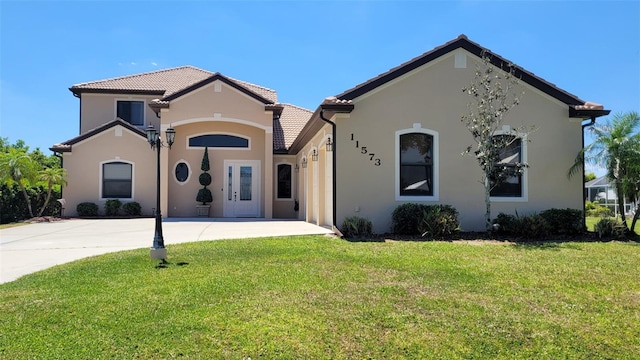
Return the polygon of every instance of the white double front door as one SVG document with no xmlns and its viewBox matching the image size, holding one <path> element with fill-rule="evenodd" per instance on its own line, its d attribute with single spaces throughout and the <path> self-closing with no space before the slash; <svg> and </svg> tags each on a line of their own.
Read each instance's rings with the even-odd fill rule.
<svg viewBox="0 0 640 360">
<path fill-rule="evenodd" d="M 259 192 L 260 186 L 260 160 L 224 160 L 225 174 L 224 191 L 224 217 L 259 217 L 260 196 Z"/>
</svg>

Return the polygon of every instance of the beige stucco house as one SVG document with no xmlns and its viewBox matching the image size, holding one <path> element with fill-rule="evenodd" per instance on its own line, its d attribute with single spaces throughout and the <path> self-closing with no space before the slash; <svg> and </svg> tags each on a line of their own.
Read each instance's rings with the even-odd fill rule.
<svg viewBox="0 0 640 360">
<path fill-rule="evenodd" d="M 100 205 L 112 198 L 140 203 L 144 213 L 151 216 L 156 200 L 156 153 L 151 150 L 144 131 L 149 124 L 162 131 L 173 127 L 177 137 L 171 149 L 161 150 L 161 211 L 167 217 L 195 217 L 198 213 L 196 198 L 202 157 L 206 145 L 211 166 L 213 200 L 208 217 L 298 218 L 323 226 L 339 226 L 345 217 L 356 215 L 370 219 L 379 234 L 390 230 L 392 209 L 405 202 L 440 203 L 457 207 L 463 230 L 483 230 L 484 201 L 479 168 L 473 158 L 460 155 L 472 140 L 460 119 L 470 99 L 461 90 L 471 82 L 483 51 L 493 55 L 493 64 L 500 67 L 509 61 L 461 36 L 338 95 L 326 99 L 314 112 L 290 104 L 280 103 L 274 90 L 189 66 L 73 85 L 70 89 L 80 101 L 80 136 L 53 146 L 50 150 L 60 153 L 69 175 L 67 185 L 63 190 L 67 215 L 74 215 L 77 203 L 89 201 Z M 515 143 L 509 158 L 531 165 L 522 176 L 515 177 L 494 192 L 492 199 L 494 212 L 527 213 L 553 208 L 583 208 L 582 178 L 566 179 L 566 171 L 583 145 L 583 120 L 605 115 L 609 112 L 586 102 L 523 69 L 514 66 L 525 93 L 519 105 L 508 114 L 505 129 L 534 125 L 537 130 Z"/>
</svg>

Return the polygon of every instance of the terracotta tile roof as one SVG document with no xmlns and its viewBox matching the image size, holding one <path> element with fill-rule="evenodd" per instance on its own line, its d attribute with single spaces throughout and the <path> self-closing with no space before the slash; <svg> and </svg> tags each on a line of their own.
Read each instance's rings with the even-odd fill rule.
<svg viewBox="0 0 640 360">
<path fill-rule="evenodd" d="M 112 121 L 101 125 L 67 141 L 53 145 L 49 150 L 56 152 L 71 152 L 73 145 L 81 141 L 91 137 L 104 131 L 108 129 L 118 125 L 122 126 L 139 135 L 146 140 L 146 133 L 142 130 L 122 119 L 117 118 Z"/>
<path fill-rule="evenodd" d="M 193 86 L 210 78 L 217 75 L 223 77 L 272 102 L 277 102 L 277 94 L 275 90 L 225 76 L 191 66 L 182 66 L 173 68 L 102 80 L 83 83 L 73 85 L 70 89 L 74 94 L 79 94 L 85 92 L 119 92 L 161 95 L 162 99 L 167 98 Z"/>
<path fill-rule="evenodd" d="M 312 111 L 290 104 L 279 104 L 284 107 L 278 120 L 274 120 L 273 129 L 273 134 L 274 150 L 288 150 L 302 129 L 310 119 L 313 113 Z"/>
<path fill-rule="evenodd" d="M 569 105 L 583 105 L 585 102 L 576 96 L 561 89 L 555 85 L 516 65 L 504 58 L 483 47 L 476 43 L 469 40 L 466 35 L 462 34 L 450 41 L 391 69 L 336 96 L 340 100 L 350 100 L 360 96 L 419 67 L 448 53 L 459 48 L 462 48 L 479 57 L 484 53 L 490 56 L 492 64 L 505 70 L 513 69 L 516 76 L 526 83 Z"/>
</svg>

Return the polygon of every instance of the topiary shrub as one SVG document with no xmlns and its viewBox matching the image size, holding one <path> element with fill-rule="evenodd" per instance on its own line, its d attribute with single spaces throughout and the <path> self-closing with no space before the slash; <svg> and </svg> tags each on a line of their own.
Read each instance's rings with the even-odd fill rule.
<svg viewBox="0 0 640 360">
<path fill-rule="evenodd" d="M 458 218 L 458 212 L 452 205 L 429 205 L 424 207 L 423 213 L 418 226 L 418 229 L 423 237 L 427 236 L 431 238 L 440 238 L 450 236 L 456 234 L 460 228 L 460 224 Z"/>
<path fill-rule="evenodd" d="M 417 235 L 421 234 L 419 228 L 421 220 L 424 216 L 424 212 L 426 209 L 426 205 L 414 203 L 406 203 L 400 205 L 395 208 L 392 214 L 392 232 L 396 234 L 407 235 Z"/>
<path fill-rule="evenodd" d="M 79 216 L 84 217 L 89 217 L 98 216 L 98 205 L 94 203 L 90 202 L 82 202 L 77 205 L 76 210 Z"/>
<path fill-rule="evenodd" d="M 545 220 L 549 226 L 551 234 L 568 235 L 576 235 L 584 233 L 586 229 L 584 222 L 583 212 L 579 210 L 567 208 L 565 209 L 559 209 L 553 208 L 541 212 L 540 214 Z"/>
<path fill-rule="evenodd" d="M 141 214 L 141 205 L 137 202 L 127 202 L 129 203 L 124 203 L 122 207 L 125 214 L 129 216 L 140 216 Z"/>
<path fill-rule="evenodd" d="M 121 201 L 117 199 L 110 199 L 106 201 L 105 206 L 105 212 L 106 216 L 117 216 L 122 205 Z"/>
<path fill-rule="evenodd" d="M 349 239 L 370 237 L 372 234 L 372 223 L 370 220 L 356 216 L 346 217 L 343 221 L 343 223 L 340 229 L 344 237 Z"/>
<path fill-rule="evenodd" d="M 205 147 L 204 153 L 201 164 L 201 169 L 203 172 L 199 177 L 199 183 L 204 187 L 199 190 L 196 197 L 196 201 L 202 203 L 202 205 L 206 205 L 206 203 L 213 201 L 212 192 L 206 187 L 211 184 L 212 180 L 211 176 L 208 172 L 210 169 L 210 165 L 208 155 L 208 147 Z"/>
</svg>

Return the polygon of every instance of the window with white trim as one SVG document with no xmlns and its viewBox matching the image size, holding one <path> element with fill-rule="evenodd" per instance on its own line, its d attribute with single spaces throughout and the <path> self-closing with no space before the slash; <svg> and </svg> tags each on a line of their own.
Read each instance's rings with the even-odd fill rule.
<svg viewBox="0 0 640 360">
<path fill-rule="evenodd" d="M 116 106 L 116 116 L 128 122 L 133 125 L 138 126 L 144 126 L 144 101 L 118 100 Z"/>
<path fill-rule="evenodd" d="M 415 124 L 412 129 L 401 130 L 396 132 L 396 200 L 403 200 L 428 201 L 437 201 L 439 196 L 438 191 L 438 133 L 434 131 L 421 128 L 420 124 Z"/>
<path fill-rule="evenodd" d="M 277 199 L 292 199 L 292 175 L 292 165 L 284 163 L 277 165 Z"/>
<path fill-rule="evenodd" d="M 523 173 L 524 169 L 520 166 L 523 164 L 523 143 L 522 139 L 513 135 L 499 134 L 494 136 L 494 138 L 500 137 L 500 141 L 507 145 L 502 149 L 500 149 L 498 166 L 506 168 L 507 173 L 516 173 L 513 175 L 509 176 L 498 185 L 492 188 L 490 192 L 490 197 L 509 198 L 522 198 L 524 193 L 523 184 Z"/>
<path fill-rule="evenodd" d="M 132 198 L 132 164 L 123 162 L 116 161 L 102 164 L 102 198 Z"/>
</svg>

